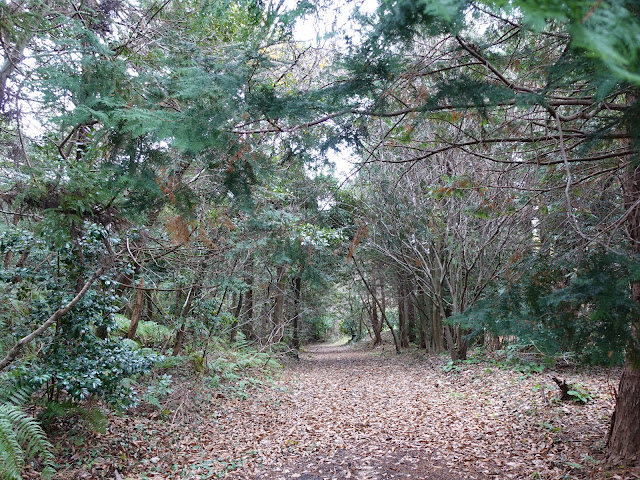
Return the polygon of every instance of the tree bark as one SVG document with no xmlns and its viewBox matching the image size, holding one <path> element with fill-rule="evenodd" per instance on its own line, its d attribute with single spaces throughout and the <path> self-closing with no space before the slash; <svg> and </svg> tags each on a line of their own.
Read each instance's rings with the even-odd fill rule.
<svg viewBox="0 0 640 480">
<path fill-rule="evenodd" d="M 408 341 L 407 348 L 412 341 L 415 344 L 417 340 L 417 333 L 418 329 L 416 323 L 416 316 L 413 293 L 413 289 L 411 284 L 409 280 L 407 279 L 405 286 L 406 313 L 407 319 L 408 337 Z"/>
<path fill-rule="evenodd" d="M 285 282 L 284 278 L 285 276 L 285 265 L 278 265 L 276 269 L 276 290 L 273 314 L 273 334 L 274 342 L 277 343 L 281 342 L 284 336 L 284 320 L 283 316 L 284 312 Z"/>
<path fill-rule="evenodd" d="M 182 350 L 183 345 L 186 332 L 186 320 L 184 317 L 190 309 L 193 296 L 194 287 L 192 286 L 188 293 L 187 298 L 180 312 L 181 323 L 176 335 L 173 347 L 172 353 L 173 357 L 179 355 Z"/>
<path fill-rule="evenodd" d="M 431 299 L 421 287 L 416 294 L 415 305 L 417 309 L 419 329 L 420 339 L 420 347 L 424 349 L 429 353 L 433 352 L 432 343 L 432 335 L 430 319 L 432 311 Z"/>
<path fill-rule="evenodd" d="M 616 465 L 635 466 L 640 464 L 640 369 L 629 359 L 625 365 L 616 397 L 616 404 L 610 426 L 606 449 L 606 460 L 609 465 Z"/>
<path fill-rule="evenodd" d="M 134 340 L 142 312 L 144 296 L 144 277 L 141 277 L 137 291 L 134 309 L 131 318 L 129 329 L 127 333 L 126 338 Z"/>
<path fill-rule="evenodd" d="M 253 285 L 254 282 L 253 277 L 253 260 L 251 256 L 247 263 L 247 273 L 244 278 L 244 282 L 248 288 L 245 294 L 244 305 L 244 312 L 242 326 L 242 330 L 246 339 L 255 339 L 256 335 L 253 322 L 254 312 L 254 303 L 253 298 L 254 294 Z"/>
<path fill-rule="evenodd" d="M 375 295 L 371 295 L 372 301 L 370 311 L 370 317 L 372 328 L 374 335 L 374 341 L 373 345 L 374 347 L 382 344 L 382 339 L 381 335 L 382 327 L 382 322 L 378 315 L 378 308 L 375 299 Z"/>
<path fill-rule="evenodd" d="M 153 316 L 154 307 L 153 296 L 152 292 L 154 292 L 154 290 L 150 291 L 147 291 L 145 295 L 146 303 L 146 317 L 148 321 L 153 321 L 154 315 Z"/>
<path fill-rule="evenodd" d="M 355 258 L 352 254 L 352 259 L 357 272 L 374 300 L 374 313 L 376 304 L 380 309 L 381 316 L 382 318 L 380 322 L 380 330 L 382 329 L 383 323 L 386 323 L 392 334 L 396 351 L 397 354 L 401 353 L 399 342 L 393 329 L 385 314 L 385 304 L 384 283 L 381 283 L 381 300 L 377 299 L 375 290 L 369 284 L 366 280 L 361 270 L 358 266 Z M 373 346 L 377 345 L 375 342 Z M 381 343 L 381 336 L 380 341 Z"/>
<path fill-rule="evenodd" d="M 191 310 L 193 299 L 197 294 L 199 287 L 194 284 L 189 290 L 185 302 L 179 312 L 179 317 L 182 321 L 180 327 L 176 333 L 176 335 L 173 347 L 172 355 L 175 356 L 179 355 L 182 350 L 183 345 L 186 334 L 186 320 L 185 318 Z M 197 271 L 195 278 L 199 280 L 203 272 L 205 264 L 203 263 Z M 222 303 L 224 303 L 224 294 L 223 296 Z M 176 298 L 181 298 L 180 295 Z M 179 295 L 178 291 L 176 295 Z"/>
<path fill-rule="evenodd" d="M 402 348 L 409 348 L 409 343 L 408 329 L 407 292 L 405 286 L 404 278 L 400 275 L 398 278 L 398 319 L 400 338 L 400 344 Z"/>
<path fill-rule="evenodd" d="M 431 325 L 433 348 L 434 353 L 439 354 L 444 352 L 444 334 L 446 333 L 443 324 L 443 302 L 442 273 L 440 267 L 435 267 L 432 272 L 432 283 L 433 295 L 432 304 Z"/>
<path fill-rule="evenodd" d="M 432 310 L 431 321 L 432 341 L 433 349 L 434 353 L 439 354 L 445 351 L 444 342 L 444 331 L 442 311 L 439 305 L 435 302 L 431 301 Z"/>
<path fill-rule="evenodd" d="M 299 350 L 300 346 L 299 323 L 300 311 L 301 289 L 301 277 L 297 275 L 293 281 L 294 299 L 293 331 L 292 343 L 293 349 Z"/>
<path fill-rule="evenodd" d="M 619 384 L 615 408 L 612 418 L 606 448 L 606 457 L 608 465 L 619 465 L 632 466 L 640 464 L 640 350 L 638 346 L 640 341 L 640 319 L 636 318 L 631 323 L 631 338 L 629 342 L 625 367 Z M 632 251 L 636 256 L 640 255 L 640 194 L 640 154 L 637 144 L 632 144 L 635 154 L 626 170 L 622 184 L 625 206 L 627 210 L 627 229 Z M 633 299 L 640 304 L 640 283 L 636 282 L 631 284 L 631 294 Z M 627 104 L 637 106 L 638 98 L 637 91 L 628 95 Z M 628 125 L 628 129 L 632 131 L 638 126 Z"/>
<path fill-rule="evenodd" d="M 242 292 L 238 293 L 234 293 L 234 297 L 236 297 L 234 302 L 236 306 L 233 313 L 234 317 L 231 329 L 230 336 L 231 343 L 236 342 L 240 316 L 241 316 L 243 301 L 243 297 L 244 297 Z"/>
</svg>

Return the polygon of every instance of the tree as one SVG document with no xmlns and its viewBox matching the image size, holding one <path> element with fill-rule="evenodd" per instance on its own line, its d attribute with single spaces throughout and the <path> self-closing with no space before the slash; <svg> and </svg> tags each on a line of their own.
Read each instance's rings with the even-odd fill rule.
<svg viewBox="0 0 640 480">
<path fill-rule="evenodd" d="M 230 124 L 256 108 L 257 95 L 252 102 L 236 102 L 240 91 L 260 90 L 273 64 L 265 51 L 276 38 L 284 38 L 284 24 L 274 8 L 254 2 L 212 2 L 194 12 L 198 2 L 81 2 L 27 1 L 1 5 L 4 64 L 1 80 L 6 140 L 3 145 L 3 202 L 14 223 L 2 239 L 4 289 L 16 298 L 28 280 L 36 295 L 45 296 L 48 302 L 25 302 L 25 321 L 9 316 L 26 330 L 15 345 L 6 346 L 4 368 L 18 358 L 17 352 L 36 337 L 43 341 L 51 359 L 67 362 L 69 353 L 79 353 L 72 368 L 89 368 L 102 356 L 124 359 L 103 350 L 111 348 L 120 353 L 128 351 L 108 333 L 115 330 L 113 314 L 121 308 L 116 293 L 128 298 L 135 277 L 167 280 L 166 270 L 172 269 L 177 283 L 162 290 L 181 291 L 179 270 L 223 254 L 210 238 L 227 227 L 213 224 L 206 215 L 233 195 L 240 201 L 255 177 L 254 168 L 264 157 L 257 141 L 230 133 Z M 176 343 L 177 350 L 188 323 L 182 318 L 189 313 L 198 293 L 208 293 L 198 279 L 186 287 L 190 293 L 181 311 Z M 106 380 L 92 378 L 96 385 L 59 385 L 78 398 L 100 391 Z M 138 300 L 130 328 L 132 337 L 142 309 L 143 285 L 138 285 Z M 144 364 L 123 366 L 122 375 L 138 371 Z M 213 272 L 206 271 L 202 277 L 211 279 Z M 57 326 L 53 335 L 47 327 Z M 113 374 L 115 385 L 121 377 Z"/>
<path fill-rule="evenodd" d="M 618 0 L 592 3 L 577 1 L 558 4 L 551 2 L 383 2 L 375 15 L 366 19 L 372 33 L 351 56 L 353 85 L 372 100 L 365 108 L 347 107 L 357 115 L 393 119 L 394 123 L 385 138 L 412 129 L 416 117 L 451 125 L 456 133 L 439 137 L 416 148 L 404 161 L 408 166 L 447 152 L 459 152 L 500 165 L 509 165 L 512 171 L 536 172 L 544 182 L 541 191 L 562 191 L 567 221 L 583 244 L 595 242 L 634 255 L 639 254 L 637 177 L 637 125 L 638 45 L 634 40 L 640 30 L 635 3 Z M 640 411 L 637 320 L 633 320 L 627 345 L 627 360 L 608 444 L 608 458 L 613 463 L 637 463 L 640 450 Z M 600 181 L 615 200 L 608 213 L 596 208 L 603 206 L 577 195 L 582 187 Z M 633 282 L 629 294 L 638 300 L 638 286 Z M 516 178 L 515 190 L 524 187 Z M 626 235 L 628 247 L 619 241 Z"/>
</svg>

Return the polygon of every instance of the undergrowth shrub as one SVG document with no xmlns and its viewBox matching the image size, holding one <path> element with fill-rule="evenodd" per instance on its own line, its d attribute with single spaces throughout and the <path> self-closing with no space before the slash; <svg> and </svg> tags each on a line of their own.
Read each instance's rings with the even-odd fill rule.
<svg viewBox="0 0 640 480">
<path fill-rule="evenodd" d="M 504 285 L 493 294 L 487 296 L 466 311 L 453 317 L 452 321 L 461 325 L 473 335 L 480 336 L 489 331 L 494 337 L 514 338 L 517 342 L 535 345 L 541 354 L 554 355 L 565 352 L 574 352 L 578 360 L 590 364 L 619 364 L 623 361 L 628 343 L 633 337 L 630 324 L 640 315 L 638 304 L 631 298 L 629 285 L 640 280 L 640 258 L 596 251 L 585 256 L 577 266 L 574 258 L 551 257 L 542 255 L 531 258 L 525 266 L 524 274 L 511 283 Z"/>
<path fill-rule="evenodd" d="M 172 383 L 172 375 L 164 374 L 155 380 L 152 384 L 147 387 L 146 392 L 142 396 L 143 400 L 152 405 L 161 408 L 160 400 L 173 392 Z"/>
<path fill-rule="evenodd" d="M 162 347 L 171 339 L 173 331 L 168 327 L 153 321 L 148 321 L 140 320 L 136 332 L 136 338 L 141 345 L 151 347 Z M 114 315 L 117 327 L 117 333 L 122 336 L 128 332 L 130 324 L 130 319 L 123 315 L 119 314 Z"/>
<path fill-rule="evenodd" d="M 237 396 L 246 397 L 246 388 L 252 386 L 259 386 L 273 379 L 282 366 L 273 354 L 267 351 L 260 351 L 251 346 L 246 342 L 237 342 L 232 347 L 217 339 L 213 351 L 208 357 L 208 366 L 210 378 L 209 384 L 211 388 L 222 390 Z"/>
<path fill-rule="evenodd" d="M 44 402 L 44 407 L 38 415 L 38 419 L 44 428 L 47 429 L 55 422 L 65 418 L 73 418 L 80 421 L 93 431 L 104 434 L 108 424 L 107 415 L 96 405 L 86 405 L 80 404 L 71 400 L 66 400 L 62 401 L 48 401 Z"/>
</svg>

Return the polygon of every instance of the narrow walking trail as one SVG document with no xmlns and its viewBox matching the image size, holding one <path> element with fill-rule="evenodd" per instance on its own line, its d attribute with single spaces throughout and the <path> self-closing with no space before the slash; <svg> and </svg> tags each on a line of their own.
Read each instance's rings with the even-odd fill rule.
<svg viewBox="0 0 640 480">
<path fill-rule="evenodd" d="M 432 410 L 436 405 L 428 400 L 430 390 L 439 386 L 425 384 L 425 370 L 429 369 L 424 362 L 408 364 L 406 357 L 399 362 L 349 347 L 314 346 L 302 355 L 299 363 L 288 370 L 285 383 L 289 385 L 275 424 L 281 426 L 260 440 L 259 446 L 286 446 L 291 455 L 287 458 L 276 455 L 252 471 L 238 471 L 236 477 L 275 479 L 296 478 L 310 480 L 354 478 L 353 479 L 391 479 L 404 478 L 442 480 L 486 478 L 480 474 L 451 473 L 442 460 L 432 453 L 430 445 L 434 440 L 419 427 L 439 412 Z"/>
<path fill-rule="evenodd" d="M 373 480 L 396 479 L 434 480 L 541 479 L 636 479 L 635 473 L 627 471 L 605 473 L 600 462 L 613 403 L 613 388 L 617 382 L 617 372 L 605 369 L 586 371 L 566 369 L 540 372 L 525 363 L 519 367 L 495 359 L 472 361 L 446 370 L 447 358 L 417 352 L 395 355 L 390 346 L 374 349 L 319 345 L 308 347 L 298 361 L 290 361 L 275 383 L 237 393 L 206 387 L 207 375 L 184 381 L 161 408 L 142 409 L 112 419 L 108 433 L 101 438 L 123 466 L 127 479 L 232 479 Z M 552 374 L 581 386 L 592 398 L 586 405 L 559 401 Z M 77 477 L 60 475 L 60 480 Z M 193 389 L 201 384 L 200 394 Z"/>
<path fill-rule="evenodd" d="M 604 374 L 583 375 L 579 382 L 595 396 L 588 406 L 554 401 L 556 394 L 548 373 L 527 375 L 511 370 L 490 369 L 486 365 L 466 365 L 464 370 L 444 373 L 444 358 L 419 355 L 397 356 L 389 351 L 360 350 L 347 347 L 313 346 L 301 355 L 300 361 L 288 368 L 278 387 L 257 401 L 240 404 L 235 412 L 219 419 L 221 428 L 239 432 L 234 438 L 236 453 L 243 456 L 242 464 L 228 474 L 228 478 L 298 479 L 397 479 L 404 478 L 441 480 L 501 478 L 593 478 L 594 458 L 602 448 L 612 404 L 609 388 L 611 380 Z"/>
</svg>

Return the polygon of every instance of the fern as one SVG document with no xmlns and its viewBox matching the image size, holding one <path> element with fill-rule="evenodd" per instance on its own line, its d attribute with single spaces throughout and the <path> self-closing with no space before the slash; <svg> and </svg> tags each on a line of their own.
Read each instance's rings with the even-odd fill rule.
<svg viewBox="0 0 640 480">
<path fill-rule="evenodd" d="M 4 404 L 8 404 L 20 407 L 29 402 L 34 391 L 33 385 L 11 385 L 9 386 L 0 386 L 0 402 Z"/>
<path fill-rule="evenodd" d="M 54 458 L 51 451 L 53 447 L 47 440 L 44 432 L 35 419 L 27 415 L 18 407 L 13 405 L 3 404 L 0 408 L 0 478 L 8 480 L 21 480 L 21 473 L 25 466 L 27 461 L 39 456 L 45 467 L 41 474 L 45 478 L 50 478 L 54 473 Z"/>
<path fill-rule="evenodd" d="M 61 418 L 76 417 L 83 421 L 89 428 L 98 433 L 106 433 L 106 429 L 108 424 L 107 418 L 100 408 L 92 406 L 84 407 L 70 400 L 60 402 L 52 401 L 46 402 L 45 407 L 40 413 L 38 417 L 44 427 L 48 428 L 56 419 Z"/>
</svg>

